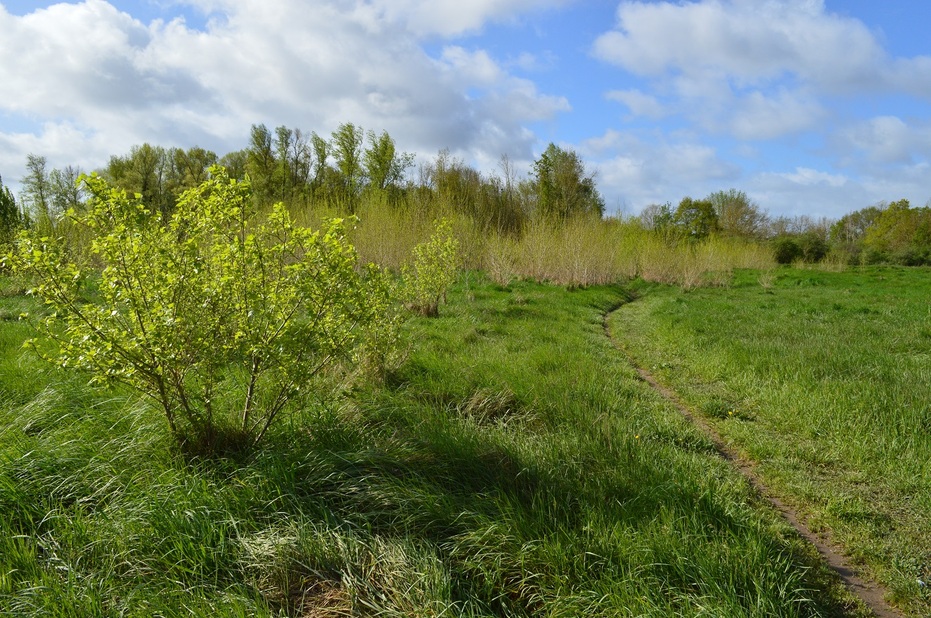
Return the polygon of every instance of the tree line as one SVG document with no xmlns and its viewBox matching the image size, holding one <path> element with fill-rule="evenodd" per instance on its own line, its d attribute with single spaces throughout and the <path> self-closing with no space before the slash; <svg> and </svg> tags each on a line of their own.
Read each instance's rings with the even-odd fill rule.
<svg viewBox="0 0 931 618">
<path fill-rule="evenodd" d="M 771 217 L 742 191 L 731 189 L 712 193 L 704 199 L 683 198 L 675 209 L 670 203 L 650 205 L 643 210 L 639 218 L 642 225 L 672 240 L 701 240 L 712 235 L 721 235 L 771 243 L 776 261 L 785 265 L 799 260 L 816 264 L 829 256 L 850 265 L 888 263 L 906 265 L 931 265 L 931 206 L 914 207 L 905 199 L 889 203 L 879 203 L 847 214 L 837 220 L 805 216 L 789 217 Z"/>
<path fill-rule="evenodd" d="M 499 173 L 483 174 L 444 149 L 432 160 L 415 167 L 414 155 L 399 150 L 394 139 L 386 132 L 365 131 L 353 123 L 343 123 L 328 138 L 281 125 L 273 130 L 260 123 L 251 127 L 248 147 L 222 155 L 203 148 L 166 148 L 145 143 L 122 155 L 115 155 L 96 173 L 111 185 L 133 195 L 140 195 L 144 205 L 167 221 L 183 192 L 204 182 L 212 165 L 224 166 L 232 179 L 250 179 L 254 200 L 263 208 L 282 201 L 291 209 L 314 208 L 353 214 L 366 202 L 377 200 L 399 208 L 446 209 L 469 216 L 489 231 L 516 235 L 530 219 L 545 217 L 557 221 L 580 215 L 602 217 L 605 206 L 594 179 L 577 153 L 551 143 L 535 162 L 529 178 L 518 178 L 508 157 L 502 156 Z M 0 221 L 7 241 L 19 226 L 55 227 L 69 209 L 81 210 L 87 202 L 87 187 L 78 181 L 83 171 L 75 166 L 49 170 L 45 156 L 29 154 L 18 206 L 9 190 L 0 191 Z"/>
<path fill-rule="evenodd" d="M 551 143 L 533 163 L 528 177 L 519 177 L 507 156 L 502 156 L 496 173 L 482 173 L 445 150 L 418 166 L 412 153 L 401 152 L 388 132 L 367 131 L 352 123 L 343 123 L 327 137 L 282 125 L 272 130 L 262 124 L 251 126 L 248 147 L 221 155 L 197 146 L 186 149 L 141 144 L 123 155 L 114 155 L 97 173 L 112 186 L 141 197 L 144 205 L 167 221 L 183 192 L 204 182 L 212 165 L 222 165 L 232 179 L 250 179 L 254 200 L 263 208 L 282 201 L 292 210 L 313 209 L 352 214 L 373 200 L 395 207 L 466 215 L 484 231 L 518 237 L 530 221 L 544 219 L 557 224 L 579 216 L 604 217 L 605 205 L 592 173 L 576 152 Z M 672 242 L 699 241 L 715 234 L 771 244 L 778 262 L 818 262 L 830 255 L 849 264 L 868 263 L 931 264 L 931 207 L 912 207 L 907 200 L 872 205 L 834 220 L 802 217 L 771 217 L 742 191 L 731 189 L 714 192 L 702 199 L 683 198 L 675 208 L 671 203 L 648 205 L 635 221 Z M 49 170 L 44 156 L 29 154 L 19 204 L 0 178 L 0 242 L 9 242 L 19 228 L 31 226 L 53 230 L 69 209 L 82 210 L 88 198 L 86 186 L 78 181 L 83 170 L 73 166 Z"/>
</svg>

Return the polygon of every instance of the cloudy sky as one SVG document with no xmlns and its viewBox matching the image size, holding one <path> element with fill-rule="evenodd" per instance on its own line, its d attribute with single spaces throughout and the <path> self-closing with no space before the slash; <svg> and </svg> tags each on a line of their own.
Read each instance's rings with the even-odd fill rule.
<svg viewBox="0 0 931 618">
<path fill-rule="evenodd" d="M 76 165 L 90 171 L 137 144 L 209 148 L 220 154 L 246 147 L 251 124 L 284 125 L 327 135 L 343 121 L 391 134 L 401 148 L 427 159 L 444 147 L 489 173 L 505 153 L 523 169 L 551 142 L 578 151 L 596 175 L 610 213 L 636 214 L 645 206 L 730 188 L 742 189 L 773 215 L 837 216 L 878 202 L 907 198 L 919 206 L 931 200 L 931 45 L 926 32 L 931 16 L 929 0 L 87 0 L 78 2 L 0 0 L 0 177 L 16 191 L 29 152 L 46 156 L 50 167 Z"/>
</svg>

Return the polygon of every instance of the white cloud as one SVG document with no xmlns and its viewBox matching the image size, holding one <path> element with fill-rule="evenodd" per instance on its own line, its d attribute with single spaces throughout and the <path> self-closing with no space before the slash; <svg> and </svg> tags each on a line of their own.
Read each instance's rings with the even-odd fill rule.
<svg viewBox="0 0 931 618">
<path fill-rule="evenodd" d="M 791 92 L 783 89 L 768 97 L 759 91 L 754 91 L 743 97 L 738 98 L 728 120 L 730 133 L 739 139 L 754 140 L 762 140 L 776 138 L 786 134 L 799 133 L 815 126 L 826 117 L 827 113 L 817 100 L 797 92 Z"/>
<path fill-rule="evenodd" d="M 923 162 L 855 175 L 834 171 L 829 167 L 795 166 L 785 171 L 748 173 L 717 150 L 688 137 L 672 138 L 656 133 L 640 136 L 611 130 L 580 145 L 580 151 L 598 172 L 598 182 L 610 210 L 623 204 L 625 214 L 636 214 L 649 204 L 670 202 L 675 206 L 685 196 L 701 198 L 715 191 L 736 188 L 743 190 L 756 202 L 771 213 L 791 216 L 802 215 L 835 218 L 877 202 L 908 198 L 915 204 L 924 204 L 931 196 L 931 164 Z"/>
<path fill-rule="evenodd" d="M 636 89 L 630 89 L 628 90 L 617 90 L 609 91 L 606 95 L 607 98 L 624 104 L 630 111 L 633 115 L 653 119 L 659 119 L 665 117 L 668 113 L 664 105 L 655 97 Z"/>
<path fill-rule="evenodd" d="M 554 65 L 555 59 L 554 55 L 550 52 L 545 53 L 541 56 L 527 52 L 522 52 L 517 57 L 510 60 L 509 65 L 527 72 L 537 72 L 546 70 Z"/>
<path fill-rule="evenodd" d="M 663 2 L 622 2 L 617 13 L 617 28 L 597 38 L 594 48 L 596 55 L 639 75 L 660 75 L 673 70 L 688 75 L 699 74 L 710 68 L 722 72 L 740 83 L 750 85 L 774 79 L 789 73 L 833 89 L 843 89 L 883 80 L 888 58 L 872 34 L 861 22 L 828 13 L 819 0 L 707 0 L 700 2 L 679 3 Z"/>
<path fill-rule="evenodd" d="M 98 137 L 94 137 L 71 123 L 48 122 L 41 126 L 37 132 L 19 132 L 6 134 L 0 133 L 0 171 L 4 172 L 2 179 L 5 186 L 12 187 L 15 194 L 22 174 L 21 170 L 9 175 L 7 170 L 20 170 L 24 167 L 25 158 L 27 153 L 49 154 L 48 163 L 51 168 L 73 165 L 88 171 L 112 154 L 105 142 Z"/>
<path fill-rule="evenodd" d="M 536 138 L 525 126 L 570 108 L 565 98 L 541 93 L 533 82 L 514 76 L 485 50 L 447 46 L 441 58 L 430 58 L 422 45 L 421 36 L 448 35 L 480 28 L 490 20 L 510 20 L 526 9 L 561 5 L 564 0 L 484 0 L 480 2 L 357 0 L 189 0 L 210 16 L 204 29 L 190 29 L 182 19 L 143 23 L 102 0 L 85 0 L 79 3 L 56 5 L 19 17 L 0 9 L 0 113 L 46 127 L 40 131 L 13 129 L 0 138 L 22 163 L 28 151 L 48 155 L 52 165 L 67 155 L 66 142 L 53 138 L 53 127 L 72 127 L 87 145 L 69 151 L 93 154 L 104 143 L 104 154 L 119 154 L 144 141 L 170 146 L 203 146 L 223 152 L 244 146 L 251 123 L 283 124 L 326 134 L 348 120 L 369 129 L 389 131 L 404 149 L 434 153 L 445 146 L 470 157 L 496 160 L 504 151 L 516 158 L 529 158 Z M 68 160 L 85 166 L 105 164 L 105 158 L 94 162 Z"/>
<path fill-rule="evenodd" d="M 689 140 L 667 141 L 658 136 L 645 139 L 611 130 L 601 136 L 585 141 L 580 147 L 580 152 L 592 161 L 592 168 L 596 169 L 599 186 L 609 205 L 622 202 L 631 212 L 638 212 L 651 203 L 679 202 L 684 196 L 703 197 L 713 191 L 732 186 L 739 179 L 740 171 L 738 167 L 720 157 L 714 148 Z"/>
<path fill-rule="evenodd" d="M 437 35 L 449 37 L 479 30 L 487 23 L 513 20 L 521 13 L 531 9 L 536 10 L 568 4 L 570 0 L 371 0 L 371 6 L 378 10 L 382 17 L 403 23 L 407 29 L 419 36 Z"/>
<path fill-rule="evenodd" d="M 931 57 L 892 58 L 863 22 L 828 12 L 822 0 L 703 0 L 696 2 L 660 2 L 622 1 L 618 8 L 616 27 L 598 37 L 593 46 L 593 55 L 651 83 L 655 88 L 674 95 L 666 104 L 706 130 L 733 135 L 739 139 L 772 139 L 806 131 L 824 122 L 828 114 L 821 96 L 851 96 L 866 93 L 905 93 L 931 100 Z"/>
<path fill-rule="evenodd" d="M 840 159 L 844 164 L 855 167 L 860 166 L 868 169 L 877 165 L 902 164 L 913 164 L 918 157 L 931 158 L 931 122 L 926 120 L 907 122 L 896 116 L 889 115 L 876 117 L 847 127 L 834 138 L 835 148 L 840 154 Z"/>
<path fill-rule="evenodd" d="M 803 167 L 799 167 L 789 172 L 759 174 L 747 179 L 746 190 L 755 199 L 775 212 L 791 216 L 804 215 L 836 219 L 850 212 L 881 202 L 908 199 L 915 206 L 926 204 L 931 194 L 931 187 L 928 182 L 931 165 L 925 162 L 900 166 L 875 173 L 851 175 Z"/>
<path fill-rule="evenodd" d="M 441 58 L 444 63 L 462 79 L 471 85 L 486 86 L 493 85 L 503 78 L 503 70 L 494 62 L 486 51 L 482 50 L 471 52 L 459 46 L 449 46 L 444 48 Z"/>
<path fill-rule="evenodd" d="M 804 186 L 825 185 L 832 187 L 842 187 L 847 183 L 847 179 L 844 175 L 833 174 L 804 167 L 798 167 L 793 173 L 776 174 L 795 184 Z"/>
</svg>

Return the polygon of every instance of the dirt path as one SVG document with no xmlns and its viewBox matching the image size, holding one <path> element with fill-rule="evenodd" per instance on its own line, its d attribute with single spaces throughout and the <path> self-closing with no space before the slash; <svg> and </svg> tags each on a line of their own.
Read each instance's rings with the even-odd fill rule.
<svg viewBox="0 0 931 618">
<path fill-rule="evenodd" d="M 605 314 L 603 324 L 605 333 L 614 346 L 627 358 L 643 380 L 678 409 L 683 416 L 702 431 L 714 444 L 719 455 L 738 469 L 758 494 L 765 498 L 802 537 L 816 548 L 830 568 L 836 572 L 850 591 L 859 598 L 879 618 L 904 618 L 904 615 L 884 601 L 885 589 L 860 577 L 828 534 L 815 534 L 805 523 L 796 510 L 786 504 L 771 492 L 758 475 L 755 462 L 746 459 L 726 444 L 719 433 L 701 417 L 692 413 L 675 392 L 657 381 L 651 373 L 638 365 L 627 351 L 612 335 L 609 325 L 609 317 L 616 309 Z"/>
</svg>

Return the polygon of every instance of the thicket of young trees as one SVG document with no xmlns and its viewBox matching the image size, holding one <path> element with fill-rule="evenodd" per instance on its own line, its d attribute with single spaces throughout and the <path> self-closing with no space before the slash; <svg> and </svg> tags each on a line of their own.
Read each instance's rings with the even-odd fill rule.
<svg viewBox="0 0 931 618">
<path fill-rule="evenodd" d="M 182 193 L 205 182 L 211 165 L 222 164 L 233 179 L 249 178 L 257 205 L 264 208 L 281 201 L 293 211 L 355 214 L 362 206 L 373 203 L 424 213 L 426 217 L 454 214 L 466 217 L 486 233 L 518 238 L 531 222 L 545 221 L 557 226 L 577 217 L 603 218 L 605 206 L 592 174 L 577 153 L 551 143 L 533 164 L 528 177 L 518 177 L 510 160 L 503 155 L 497 173 L 482 173 L 444 149 L 432 160 L 415 167 L 414 155 L 399 151 L 393 138 L 386 132 L 367 131 L 351 123 L 344 123 L 328 137 L 294 128 L 253 125 L 247 148 L 222 155 L 200 148 L 165 148 L 145 143 L 111 159 L 98 173 L 113 186 L 141 196 L 144 205 L 167 221 Z M 888 262 L 910 265 L 931 264 L 931 208 L 914 208 L 905 200 L 874 205 L 850 213 L 836 221 L 806 217 L 770 217 L 742 191 L 730 188 L 699 199 L 684 197 L 675 208 L 671 203 L 649 205 L 633 222 L 671 242 L 700 241 L 714 235 L 768 244 L 778 262 L 835 260 L 851 264 Z M 48 170 L 45 157 L 29 154 L 19 204 L 0 182 L 0 241 L 9 240 L 18 227 L 33 226 L 53 231 L 68 209 L 82 210 L 88 198 L 85 187 L 77 181 L 83 170 L 71 166 Z"/>
</svg>

